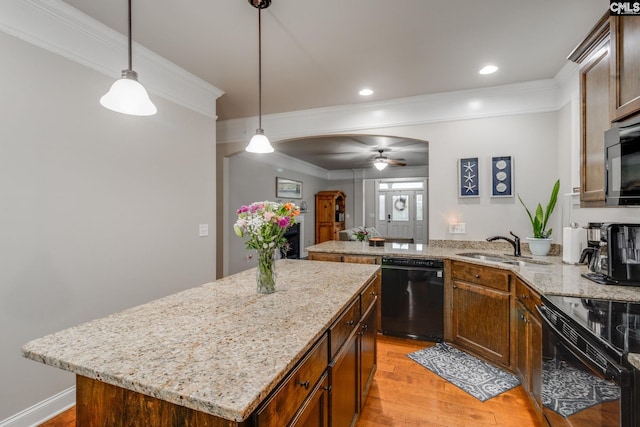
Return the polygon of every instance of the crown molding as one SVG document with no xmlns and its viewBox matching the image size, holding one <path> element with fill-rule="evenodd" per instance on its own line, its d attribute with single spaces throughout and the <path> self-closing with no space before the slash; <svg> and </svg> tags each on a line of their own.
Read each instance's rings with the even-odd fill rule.
<svg viewBox="0 0 640 427">
<path fill-rule="evenodd" d="M 128 38 L 60 0 L 1 0 L 0 5 L 0 30 L 6 33 L 83 65 L 115 79 L 120 78 L 122 69 L 126 68 L 127 48 Z M 190 73 L 148 49 L 134 42 L 133 47 L 133 61 L 134 67 L 146 89 L 153 94 L 209 117 L 216 118 L 216 99 L 225 93 L 221 90 Z"/>
<path fill-rule="evenodd" d="M 417 125 L 437 122 L 509 115 L 555 111 L 560 108 L 558 99 L 559 87 L 554 79 L 541 80 L 479 89 L 440 93 L 383 101 L 307 110 L 262 116 L 263 127 L 270 140 L 275 141 L 297 137 L 360 131 L 381 128 Z M 246 139 L 250 129 L 256 129 L 257 117 L 221 121 L 217 123 L 217 143 L 236 142 Z"/>
</svg>

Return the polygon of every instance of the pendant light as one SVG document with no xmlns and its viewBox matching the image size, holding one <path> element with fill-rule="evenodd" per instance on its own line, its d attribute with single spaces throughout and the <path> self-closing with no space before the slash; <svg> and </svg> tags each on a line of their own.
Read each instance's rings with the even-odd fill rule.
<svg viewBox="0 0 640 427">
<path fill-rule="evenodd" d="M 268 139 L 264 134 L 261 123 L 261 64 L 261 10 L 267 8 L 271 4 L 271 0 L 249 0 L 249 3 L 254 7 L 258 9 L 259 56 L 259 74 L 259 125 L 255 135 L 251 139 L 249 144 L 246 148 L 246 151 L 254 153 L 270 153 L 274 151 L 274 149 L 271 145 Z"/>
<path fill-rule="evenodd" d="M 122 78 L 113 83 L 110 89 L 100 100 L 101 105 L 108 109 L 128 115 L 145 116 L 156 114 L 157 110 L 155 106 L 150 99 L 144 87 L 139 83 L 137 74 L 132 68 L 132 35 L 131 0 L 128 1 L 128 69 L 122 71 Z"/>
</svg>

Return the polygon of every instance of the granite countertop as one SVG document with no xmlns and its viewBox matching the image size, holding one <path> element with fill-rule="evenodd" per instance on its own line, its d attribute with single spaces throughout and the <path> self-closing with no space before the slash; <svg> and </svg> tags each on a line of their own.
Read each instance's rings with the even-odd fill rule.
<svg viewBox="0 0 640 427">
<path fill-rule="evenodd" d="M 276 266 L 279 283 L 285 287 L 273 294 L 260 295 L 255 292 L 255 269 L 249 270 L 32 341 L 23 346 L 23 356 L 65 370 L 233 421 L 242 421 L 247 418 L 325 331 L 377 270 L 379 266 L 295 260 L 280 260 Z"/>
<path fill-rule="evenodd" d="M 560 256 L 533 256 L 527 266 L 518 266 L 460 256 L 461 253 L 478 252 L 503 256 L 510 252 L 506 250 L 486 250 L 486 242 L 480 242 L 478 247 L 450 247 L 435 245 L 387 243 L 382 247 L 369 246 L 368 242 L 340 241 L 327 241 L 304 249 L 310 252 L 337 253 L 345 253 L 355 255 L 370 255 L 396 257 L 407 257 L 449 259 L 510 270 L 514 272 L 524 281 L 540 294 L 572 296 L 597 299 L 611 299 L 623 301 L 640 302 L 640 286 L 623 286 L 601 285 L 584 278 L 580 275 L 589 271 L 586 265 L 572 265 L 564 264 Z M 538 264 L 534 262 L 542 262 L 548 264 Z"/>
<path fill-rule="evenodd" d="M 572 265 L 564 264 L 560 256 L 534 256 L 529 259 L 534 262 L 524 266 L 518 266 L 460 256 L 461 253 L 477 252 L 505 256 L 509 249 L 505 250 L 487 250 L 485 242 L 473 242 L 469 245 L 450 246 L 438 243 L 429 245 L 385 243 L 384 247 L 372 247 L 366 242 L 342 241 L 327 241 L 304 249 L 310 252 L 337 253 L 345 253 L 355 255 L 369 255 L 399 257 L 409 257 L 457 260 L 480 265 L 485 265 L 510 270 L 516 274 L 525 282 L 540 294 L 571 296 L 598 299 L 610 299 L 622 301 L 640 302 L 640 287 L 634 286 L 623 286 L 601 285 L 584 278 L 580 275 L 589 271 L 586 265 Z M 640 354 L 629 353 L 628 360 L 635 368 L 640 370 Z M 535 262 L 543 262 L 548 264 L 536 264 Z"/>
</svg>

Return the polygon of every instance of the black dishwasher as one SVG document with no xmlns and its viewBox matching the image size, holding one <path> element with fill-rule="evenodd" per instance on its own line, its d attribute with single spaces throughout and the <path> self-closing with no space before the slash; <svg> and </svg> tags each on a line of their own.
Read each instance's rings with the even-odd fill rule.
<svg viewBox="0 0 640 427">
<path fill-rule="evenodd" d="M 381 319 L 383 334 L 435 342 L 443 342 L 443 291 L 444 283 L 443 260 L 404 258 L 394 258 L 382 257 L 382 315 Z"/>
</svg>

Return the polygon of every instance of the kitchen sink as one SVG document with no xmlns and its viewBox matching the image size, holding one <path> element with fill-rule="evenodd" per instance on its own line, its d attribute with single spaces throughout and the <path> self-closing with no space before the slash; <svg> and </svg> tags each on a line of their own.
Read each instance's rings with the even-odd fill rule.
<svg viewBox="0 0 640 427">
<path fill-rule="evenodd" d="M 493 254 L 479 253 L 460 253 L 459 256 L 467 257 L 476 259 L 481 260 L 501 263 L 505 264 L 518 266 L 537 265 L 548 265 L 549 263 L 544 261 L 534 260 L 529 258 L 525 259 L 516 259 L 510 256 L 502 256 Z"/>
</svg>

